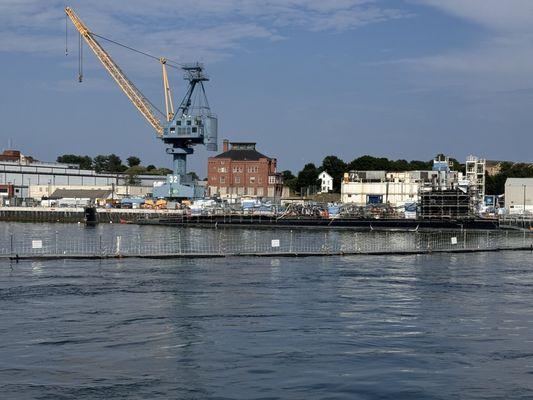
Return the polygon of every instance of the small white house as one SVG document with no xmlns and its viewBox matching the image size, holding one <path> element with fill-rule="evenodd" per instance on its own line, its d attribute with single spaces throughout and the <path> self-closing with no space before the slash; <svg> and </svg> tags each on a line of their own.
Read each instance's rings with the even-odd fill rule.
<svg viewBox="0 0 533 400">
<path fill-rule="evenodd" d="M 333 190 L 333 178 L 325 171 L 324 171 L 319 174 L 318 178 L 321 182 L 320 190 L 319 193 L 325 193 L 332 192 Z"/>
</svg>

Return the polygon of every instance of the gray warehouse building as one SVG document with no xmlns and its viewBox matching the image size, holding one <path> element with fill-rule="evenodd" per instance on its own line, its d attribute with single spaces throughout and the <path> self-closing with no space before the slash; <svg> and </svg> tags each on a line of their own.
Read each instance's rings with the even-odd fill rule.
<svg viewBox="0 0 533 400">
<path fill-rule="evenodd" d="M 523 214 L 524 212 L 533 214 L 533 178 L 507 178 L 505 185 L 505 206 L 509 214 Z"/>
<path fill-rule="evenodd" d="M 105 173 L 98 173 L 93 170 L 80 169 L 78 165 L 74 164 L 52 163 L 37 161 L 30 158 L 21 157 L 0 158 L 0 186 L 11 189 L 15 198 L 25 198 L 30 197 L 31 187 L 49 194 L 58 188 L 75 187 L 110 187 L 127 186 L 129 177 L 123 174 Z M 166 180 L 164 176 L 150 175 L 138 175 L 136 179 L 136 186 L 152 189 L 154 182 Z"/>
</svg>

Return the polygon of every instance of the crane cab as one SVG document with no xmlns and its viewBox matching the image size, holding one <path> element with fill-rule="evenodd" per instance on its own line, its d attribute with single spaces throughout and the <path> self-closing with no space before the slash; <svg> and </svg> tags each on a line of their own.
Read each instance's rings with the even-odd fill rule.
<svg viewBox="0 0 533 400">
<path fill-rule="evenodd" d="M 184 140 L 192 144 L 205 144 L 208 151 L 217 151 L 217 118 L 211 115 L 198 115 L 194 116 L 190 115 L 184 115 L 169 122 L 168 126 L 164 128 L 163 136 L 163 140 L 174 141 Z"/>
</svg>

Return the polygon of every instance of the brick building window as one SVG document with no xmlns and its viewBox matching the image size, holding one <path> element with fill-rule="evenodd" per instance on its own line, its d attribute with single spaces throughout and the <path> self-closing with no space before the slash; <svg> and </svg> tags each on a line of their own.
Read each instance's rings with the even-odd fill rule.
<svg viewBox="0 0 533 400">
<path fill-rule="evenodd" d="M 220 176 L 220 183 L 225 183 L 225 176 Z"/>
<path fill-rule="evenodd" d="M 254 177 L 250 177 L 250 184 L 256 183 L 255 182 L 256 178 Z"/>
<path fill-rule="evenodd" d="M 248 167 L 247 171 L 249 172 L 247 173 L 257 173 L 258 171 L 258 166 L 252 166 Z"/>
<path fill-rule="evenodd" d="M 241 182 L 241 178 L 240 176 L 236 176 L 235 179 L 235 183 L 237 184 Z"/>
</svg>

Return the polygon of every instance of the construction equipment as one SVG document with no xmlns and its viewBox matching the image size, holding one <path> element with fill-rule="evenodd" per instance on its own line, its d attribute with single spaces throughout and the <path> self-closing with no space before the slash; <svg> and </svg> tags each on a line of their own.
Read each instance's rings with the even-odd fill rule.
<svg viewBox="0 0 533 400">
<path fill-rule="evenodd" d="M 168 146 L 166 152 L 173 157 L 173 173 L 167 176 L 166 183 L 160 186 L 154 187 L 154 198 L 186 198 L 203 197 L 203 188 L 199 187 L 186 173 L 186 156 L 193 153 L 193 145 L 204 144 L 209 151 L 217 151 L 217 117 L 211 113 L 203 82 L 210 80 L 205 74 L 203 65 L 198 63 L 177 65 L 162 57 L 155 57 L 103 37 L 90 31 L 70 7 L 66 7 L 65 12 L 90 48 L 121 89 L 154 129 L 158 137 Z M 162 67 L 163 83 L 165 103 L 165 121 L 163 124 L 157 115 L 158 110 L 127 77 L 96 39 L 98 37 L 158 60 Z M 174 109 L 166 66 L 180 67 L 185 73 L 185 79 L 190 85 L 176 113 Z M 82 74 L 80 66 L 80 82 Z"/>
</svg>

